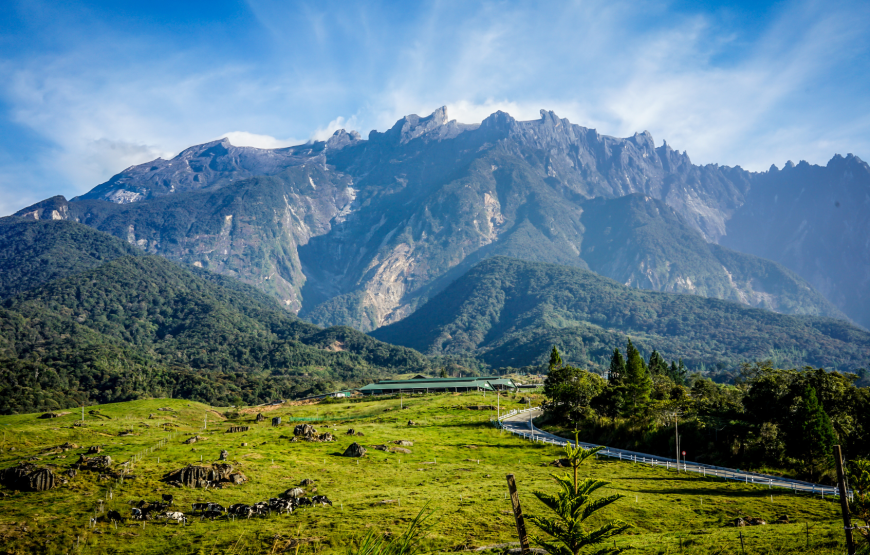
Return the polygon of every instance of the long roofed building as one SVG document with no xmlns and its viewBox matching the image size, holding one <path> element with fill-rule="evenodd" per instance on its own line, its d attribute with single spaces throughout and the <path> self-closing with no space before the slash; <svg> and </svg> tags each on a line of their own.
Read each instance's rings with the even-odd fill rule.
<svg viewBox="0 0 870 555">
<path fill-rule="evenodd" d="M 362 387 L 358 391 L 365 395 L 376 395 L 406 393 L 452 392 L 510 390 L 517 391 L 517 385 L 509 378 L 497 377 L 437 378 L 430 378 L 422 376 L 417 376 L 408 380 L 382 380 Z"/>
</svg>

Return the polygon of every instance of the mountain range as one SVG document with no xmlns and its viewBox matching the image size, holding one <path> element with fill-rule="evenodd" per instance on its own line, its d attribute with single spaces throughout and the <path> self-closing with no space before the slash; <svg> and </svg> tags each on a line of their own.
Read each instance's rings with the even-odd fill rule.
<svg viewBox="0 0 870 555">
<path fill-rule="evenodd" d="M 15 214 L 34 220 L 73 220 L 121 238 L 141 251 L 236 278 L 277 299 L 288 310 L 320 326 L 347 325 L 367 332 L 407 318 L 481 261 L 497 255 L 588 270 L 635 288 L 716 298 L 788 314 L 845 319 L 869 327 L 870 231 L 866 214 L 870 203 L 870 167 L 856 156 L 835 156 L 824 168 L 803 163 L 758 173 L 714 164 L 699 166 L 665 143 L 658 147 L 646 131 L 627 138 L 608 137 L 542 110 L 540 120 L 520 121 L 498 111 L 479 124 L 457 124 L 442 108 L 427 117 L 406 116 L 385 132 L 372 131 L 365 140 L 356 132 L 337 131 L 329 140 L 275 150 L 233 146 L 226 139 L 192 147 L 170 160 L 157 160 L 130 168 L 72 201 L 55 196 Z"/>
</svg>

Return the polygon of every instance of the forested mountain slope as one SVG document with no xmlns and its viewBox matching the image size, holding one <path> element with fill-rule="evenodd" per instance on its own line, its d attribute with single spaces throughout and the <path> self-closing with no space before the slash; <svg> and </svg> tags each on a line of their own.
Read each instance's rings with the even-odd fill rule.
<svg viewBox="0 0 870 555">
<path fill-rule="evenodd" d="M 240 282 L 200 270 L 190 271 L 159 256 L 127 255 L 23 292 L 2 302 L 0 309 L 0 396 L 5 407 L 47 408 L 53 403 L 68 406 L 84 399 L 103 401 L 147 395 L 171 394 L 226 400 L 230 393 L 217 391 L 225 381 L 237 384 L 233 394 L 252 401 L 334 389 L 345 383 L 354 383 L 394 373 L 426 371 L 430 362 L 415 350 L 387 345 L 348 327 L 324 329 L 302 321 L 280 308 L 274 299 Z M 53 237 L 52 226 L 64 230 L 84 226 L 70 222 L 30 222 L 25 223 Z M 56 252 L 77 256 L 74 244 Z M 124 243 L 109 236 L 107 243 Z"/>
<path fill-rule="evenodd" d="M 624 345 L 628 336 L 645 353 L 657 349 L 667 359 L 683 358 L 692 370 L 733 367 L 740 363 L 773 358 L 784 364 L 807 364 L 844 370 L 866 367 L 870 359 L 870 333 L 846 322 L 828 318 L 783 315 L 727 301 L 682 294 L 661 293 L 630 288 L 587 270 L 499 257 L 484 260 L 404 320 L 370 333 L 376 338 L 432 354 L 453 353 L 474 353 L 493 366 L 520 366 L 543 362 L 553 344 L 564 353 L 565 360 L 576 364 L 606 367 L 614 346 Z"/>
</svg>

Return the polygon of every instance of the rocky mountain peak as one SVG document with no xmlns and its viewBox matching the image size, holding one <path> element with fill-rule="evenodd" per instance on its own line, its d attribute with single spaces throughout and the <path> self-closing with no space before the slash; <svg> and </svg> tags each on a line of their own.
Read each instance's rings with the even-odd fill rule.
<svg viewBox="0 0 870 555">
<path fill-rule="evenodd" d="M 347 132 L 343 129 L 338 129 L 326 142 L 326 148 L 336 150 L 349 146 L 361 140 L 360 134 L 356 131 Z"/>
</svg>

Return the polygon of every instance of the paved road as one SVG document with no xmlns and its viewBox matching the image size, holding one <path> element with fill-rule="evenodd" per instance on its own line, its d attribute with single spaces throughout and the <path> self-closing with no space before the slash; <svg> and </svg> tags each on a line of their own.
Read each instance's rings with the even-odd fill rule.
<svg viewBox="0 0 870 555">
<path fill-rule="evenodd" d="M 779 477 L 680 460 L 679 471 L 697 473 L 706 476 L 710 475 L 729 480 L 788 489 L 798 492 L 807 492 L 826 497 L 838 494 L 837 488 Z M 506 415 L 501 416 L 499 420 L 503 429 L 533 441 L 565 446 L 566 440 L 535 427 L 531 419 L 541 414 L 541 409 L 533 408 L 520 411 L 512 411 Z M 654 466 L 662 466 L 676 470 L 677 460 L 648 454 L 608 447 L 598 454 L 621 460 Z M 580 445 L 589 448 L 597 445 L 581 442 Z"/>
</svg>

